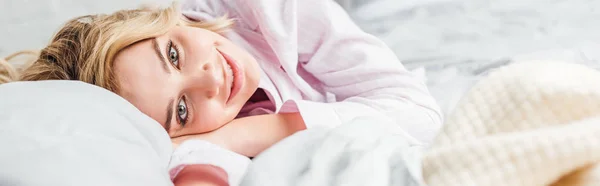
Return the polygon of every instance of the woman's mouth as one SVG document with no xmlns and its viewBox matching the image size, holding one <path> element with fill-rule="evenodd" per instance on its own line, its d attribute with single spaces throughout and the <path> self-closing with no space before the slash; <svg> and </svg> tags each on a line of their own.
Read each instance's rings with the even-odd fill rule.
<svg viewBox="0 0 600 186">
<path fill-rule="evenodd" d="M 243 80 L 243 71 L 240 70 L 240 67 L 236 60 L 230 56 L 218 50 L 225 60 L 226 61 L 225 70 L 227 78 L 226 81 L 227 81 L 227 85 L 229 88 L 229 95 L 226 102 L 228 103 L 231 99 L 235 97 L 240 90 L 242 86 Z"/>
<path fill-rule="evenodd" d="M 228 65 L 230 64 L 226 62 L 225 66 L 226 74 L 228 76 L 227 79 L 226 77 L 227 85 L 229 88 L 230 93 L 232 88 L 233 88 L 234 78 L 235 77 L 231 65 Z"/>
</svg>

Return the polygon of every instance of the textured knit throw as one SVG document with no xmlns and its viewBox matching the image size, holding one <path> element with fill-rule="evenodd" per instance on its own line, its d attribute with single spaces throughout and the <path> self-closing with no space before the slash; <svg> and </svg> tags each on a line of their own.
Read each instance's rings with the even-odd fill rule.
<svg viewBox="0 0 600 186">
<path fill-rule="evenodd" d="M 600 72 L 584 66 L 570 63 L 548 62 L 522 62 L 497 69 L 475 85 L 460 102 L 454 112 L 449 115 L 441 132 L 432 145 L 425 153 L 423 161 L 423 171 L 424 181 L 430 186 L 535 186 L 558 185 L 600 185 L 600 166 L 595 166 L 600 160 Z"/>
</svg>

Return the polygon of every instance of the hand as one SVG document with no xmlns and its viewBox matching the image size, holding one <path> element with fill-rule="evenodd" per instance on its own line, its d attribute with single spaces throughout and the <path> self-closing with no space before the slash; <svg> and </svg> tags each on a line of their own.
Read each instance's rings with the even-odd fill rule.
<svg viewBox="0 0 600 186">
<path fill-rule="evenodd" d="M 194 134 L 188 135 L 172 138 L 171 139 L 174 150 L 175 149 L 181 144 L 185 141 L 190 139 L 194 139 L 206 141 L 220 146 L 224 148 L 229 149 L 227 144 L 225 143 L 224 139 L 217 138 L 221 136 L 221 135 L 216 134 L 216 130 L 211 132 L 198 134 Z"/>
<path fill-rule="evenodd" d="M 253 116 L 236 119 L 230 122 L 217 130 L 207 133 L 183 136 L 172 139 L 174 144 L 177 145 L 186 140 L 191 139 L 198 139 L 205 140 L 212 143 L 235 152 L 249 157 L 253 157 L 284 138 L 296 132 L 306 128 L 304 122 L 299 113 L 285 113 L 281 114 L 273 114 Z"/>
</svg>

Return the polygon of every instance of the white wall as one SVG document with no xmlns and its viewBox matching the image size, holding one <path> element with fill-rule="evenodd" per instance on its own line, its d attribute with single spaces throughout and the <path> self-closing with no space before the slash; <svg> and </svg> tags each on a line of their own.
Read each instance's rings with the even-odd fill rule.
<svg viewBox="0 0 600 186">
<path fill-rule="evenodd" d="M 0 57 L 16 51 L 26 49 L 39 49 L 47 44 L 52 36 L 63 23 L 72 18 L 88 14 L 103 13 L 108 13 L 125 8 L 134 8 L 143 3 L 154 2 L 161 4 L 168 4 L 169 0 L 0 0 Z"/>
</svg>

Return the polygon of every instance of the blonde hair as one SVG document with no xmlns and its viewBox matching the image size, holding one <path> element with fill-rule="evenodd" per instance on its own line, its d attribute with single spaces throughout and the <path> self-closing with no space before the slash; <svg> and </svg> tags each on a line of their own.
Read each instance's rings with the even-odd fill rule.
<svg viewBox="0 0 600 186">
<path fill-rule="evenodd" d="M 233 21 L 224 16 L 209 22 L 201 22 L 190 20 L 181 14 L 177 3 L 173 3 L 170 7 L 163 9 L 146 7 L 132 10 L 121 10 L 109 15 L 88 15 L 75 18 L 67 22 L 54 36 L 48 46 L 38 52 L 19 52 L 0 60 L 0 84 L 15 81 L 62 80 L 76 80 L 100 86 L 114 92 L 118 92 L 119 87 L 113 69 L 113 61 L 118 52 L 135 43 L 162 35 L 166 33 L 175 26 L 182 25 L 202 28 L 219 33 L 223 32 L 232 25 Z M 24 68 L 16 68 L 8 62 L 16 56 L 22 54 L 32 54 L 37 55 L 36 59 L 30 63 L 24 64 Z"/>
</svg>

